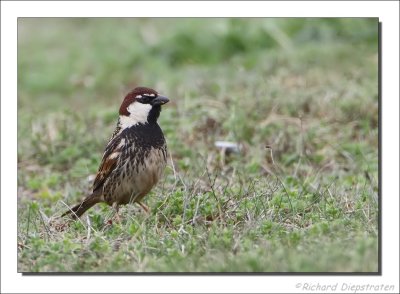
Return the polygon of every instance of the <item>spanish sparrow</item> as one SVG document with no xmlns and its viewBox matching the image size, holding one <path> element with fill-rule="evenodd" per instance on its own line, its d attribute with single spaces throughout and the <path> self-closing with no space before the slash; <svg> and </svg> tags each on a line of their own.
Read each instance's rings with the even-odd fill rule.
<svg viewBox="0 0 400 294">
<path fill-rule="evenodd" d="M 167 161 L 167 147 L 163 133 L 157 122 L 163 104 L 167 103 L 169 99 L 158 94 L 155 90 L 144 87 L 137 87 L 127 94 L 120 107 L 117 126 L 108 143 L 103 154 L 102 160 L 93 184 L 93 192 L 80 203 L 66 212 L 62 216 L 70 214 L 75 219 L 80 216 L 87 210 L 99 202 L 104 202 L 118 210 L 118 205 L 136 202 L 148 212 L 148 207 L 141 203 L 142 198 L 154 187 L 162 175 Z"/>
</svg>

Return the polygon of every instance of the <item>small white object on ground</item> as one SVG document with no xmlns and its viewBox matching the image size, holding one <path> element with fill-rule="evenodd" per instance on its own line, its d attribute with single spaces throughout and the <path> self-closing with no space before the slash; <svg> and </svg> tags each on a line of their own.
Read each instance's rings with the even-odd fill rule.
<svg viewBox="0 0 400 294">
<path fill-rule="evenodd" d="M 224 149 L 228 152 L 240 153 L 241 148 L 240 144 L 234 142 L 224 141 L 215 141 L 215 146 L 218 148 Z"/>
</svg>

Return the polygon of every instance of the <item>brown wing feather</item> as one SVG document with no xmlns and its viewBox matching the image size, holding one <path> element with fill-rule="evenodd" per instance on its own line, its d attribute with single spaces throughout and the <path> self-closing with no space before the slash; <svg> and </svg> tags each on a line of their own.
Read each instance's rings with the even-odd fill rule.
<svg viewBox="0 0 400 294">
<path fill-rule="evenodd" d="M 115 157 L 114 159 L 106 158 L 107 159 L 103 160 L 97 173 L 93 185 L 93 191 L 95 191 L 99 189 L 104 183 L 110 174 L 115 168 L 118 160 Z"/>
<path fill-rule="evenodd" d="M 93 192 L 97 190 L 102 187 L 106 180 L 114 169 L 116 168 L 119 157 L 119 154 L 122 147 L 120 143 L 122 138 L 113 136 L 107 145 L 99 168 L 94 181 L 93 186 Z"/>
</svg>

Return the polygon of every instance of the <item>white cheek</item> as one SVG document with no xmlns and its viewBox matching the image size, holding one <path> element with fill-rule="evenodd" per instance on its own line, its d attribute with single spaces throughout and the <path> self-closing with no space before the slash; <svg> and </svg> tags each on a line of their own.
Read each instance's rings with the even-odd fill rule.
<svg viewBox="0 0 400 294">
<path fill-rule="evenodd" d="M 147 119 L 149 113 L 152 107 L 150 104 L 144 104 L 137 102 L 133 102 L 135 103 L 130 104 L 127 109 L 130 114 L 129 116 L 121 116 L 120 119 L 121 126 L 123 129 L 127 127 L 128 127 L 141 123 L 143 124 L 148 122 Z"/>
</svg>

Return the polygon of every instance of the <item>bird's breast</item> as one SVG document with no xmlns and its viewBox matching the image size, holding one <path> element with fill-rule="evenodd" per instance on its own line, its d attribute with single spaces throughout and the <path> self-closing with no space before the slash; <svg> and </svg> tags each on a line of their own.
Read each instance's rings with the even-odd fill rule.
<svg viewBox="0 0 400 294">
<path fill-rule="evenodd" d="M 121 184 L 114 192 L 121 204 L 131 203 L 139 200 L 148 193 L 157 183 L 162 176 L 167 162 L 167 153 L 166 148 L 153 148 L 146 152 L 142 152 L 135 147 L 137 153 L 135 157 L 125 163 L 125 166 L 122 179 Z"/>
</svg>

